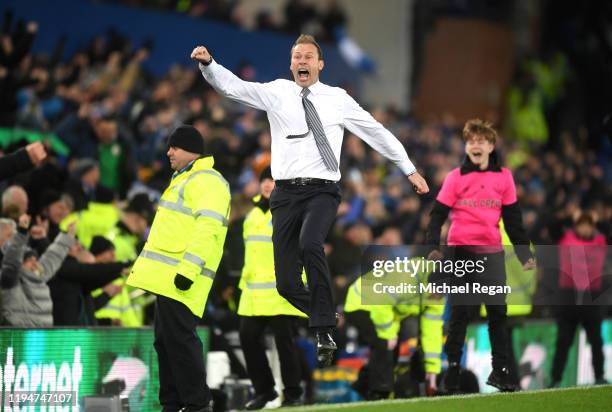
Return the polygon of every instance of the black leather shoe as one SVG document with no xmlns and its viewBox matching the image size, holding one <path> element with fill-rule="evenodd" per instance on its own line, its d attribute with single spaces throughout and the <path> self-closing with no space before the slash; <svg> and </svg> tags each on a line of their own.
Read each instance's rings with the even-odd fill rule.
<svg viewBox="0 0 612 412">
<path fill-rule="evenodd" d="M 454 394 L 459 393 L 460 389 L 460 375 L 461 371 L 460 366 L 456 363 L 451 363 L 447 369 L 441 383 L 441 392 L 448 394 Z"/>
<path fill-rule="evenodd" d="M 281 407 L 293 407 L 300 406 L 304 405 L 304 402 L 299 398 L 285 398 L 281 404 Z"/>
<path fill-rule="evenodd" d="M 263 409 L 268 402 L 274 400 L 279 396 L 275 391 L 271 393 L 257 395 L 245 405 L 245 410 L 258 410 Z"/>
<path fill-rule="evenodd" d="M 494 387 L 498 389 L 502 392 L 512 392 L 519 391 L 520 387 L 511 380 L 510 375 L 508 369 L 506 367 L 496 370 L 494 369 L 489 376 L 486 382 L 486 384 Z"/>
<path fill-rule="evenodd" d="M 331 365 L 333 361 L 335 351 L 337 350 L 337 346 L 329 332 L 317 332 L 317 357 L 318 367 L 322 368 L 327 367 Z"/>
</svg>

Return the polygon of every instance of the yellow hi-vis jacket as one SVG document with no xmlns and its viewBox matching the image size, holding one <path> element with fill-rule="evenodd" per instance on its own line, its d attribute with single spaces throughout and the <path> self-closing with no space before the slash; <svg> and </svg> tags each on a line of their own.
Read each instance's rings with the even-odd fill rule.
<svg viewBox="0 0 612 412">
<path fill-rule="evenodd" d="M 78 212 L 74 212 L 67 216 L 60 224 L 60 229 L 66 231 L 68 226 L 72 223 L 76 222 L 77 237 L 79 241 L 85 248 L 89 249 L 94 236 L 98 235 L 103 236 L 119 221 L 120 211 L 116 205 L 111 203 L 102 203 L 90 201 L 86 209 Z"/>
<path fill-rule="evenodd" d="M 132 268 L 127 284 L 160 295 L 176 300 L 186 305 L 194 315 L 202 318 L 207 300 L 223 251 L 230 210 L 230 192 L 228 183 L 219 172 L 213 169 L 214 161 L 212 156 L 198 159 L 183 171 L 174 174 L 169 186 L 162 194 L 147 242 Z M 175 287 L 174 280 L 177 273 L 193 281 L 190 289 L 183 291 Z"/>
<path fill-rule="evenodd" d="M 523 265 L 517 256 L 504 226 L 503 219 L 499 224 L 505 256 L 506 284 L 511 287 L 511 293 L 507 294 L 506 298 L 507 308 L 507 316 L 525 316 L 530 314 L 532 310 L 532 301 L 536 288 L 536 273 L 537 269 L 533 269 L 526 271 L 523 269 Z M 481 304 L 481 316 L 487 316 L 486 307 Z"/>
<path fill-rule="evenodd" d="M 390 304 L 378 304 L 379 300 L 375 299 L 377 304 L 366 304 L 362 302 L 371 300 L 368 296 L 374 293 L 371 287 L 363 286 L 369 289 L 366 293 L 362 293 L 362 281 L 369 276 L 366 285 L 373 285 L 370 272 L 354 282 L 348 289 L 344 310 L 347 313 L 361 310 L 369 312 L 372 321 L 375 327 L 377 335 L 380 339 L 390 340 L 398 336 L 401 321 L 407 317 L 420 315 L 420 337 L 424 355 L 425 373 L 441 373 L 441 363 L 443 318 L 445 299 L 436 296 L 432 296 L 425 292 L 419 297 L 419 293 L 387 294 L 381 297 Z M 419 282 L 427 283 L 427 274 L 421 273 L 413 279 L 413 284 L 418 287 Z M 410 282 L 410 277 L 404 273 L 397 277 Z"/>
<path fill-rule="evenodd" d="M 306 315 L 293 306 L 277 292 L 276 287 L 272 237 L 272 217 L 270 209 L 265 214 L 261 208 L 255 207 L 247 214 L 243 226 L 243 234 L 245 245 L 245 260 L 240 280 L 239 287 L 242 291 L 238 310 L 238 314 L 242 316 L 267 316 L 286 315 L 306 317 Z"/>
<path fill-rule="evenodd" d="M 110 299 L 106 305 L 95 312 L 96 319 L 116 319 L 120 321 L 122 327 L 139 327 L 144 325 L 144 314 L 142 302 L 134 300 L 130 298 L 130 288 L 125 284 L 125 277 L 119 277 L 112 282 L 123 287 L 120 293 Z M 139 240 L 138 236 L 122 230 L 116 225 L 107 232 L 105 237 L 111 241 L 115 247 L 116 257 L 116 261 L 133 261 L 136 257 L 136 250 Z M 102 293 L 102 289 L 97 289 L 92 292 L 92 296 L 97 296 Z"/>
</svg>

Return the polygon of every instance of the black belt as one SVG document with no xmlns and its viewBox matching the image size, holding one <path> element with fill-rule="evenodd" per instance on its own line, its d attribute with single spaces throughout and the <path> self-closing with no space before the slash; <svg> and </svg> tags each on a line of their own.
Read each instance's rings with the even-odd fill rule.
<svg viewBox="0 0 612 412">
<path fill-rule="evenodd" d="M 318 185 L 333 184 L 337 183 L 336 181 L 316 178 L 303 178 L 299 178 L 287 179 L 283 179 L 275 180 L 275 184 L 280 187 L 287 186 L 297 186 Z"/>
</svg>

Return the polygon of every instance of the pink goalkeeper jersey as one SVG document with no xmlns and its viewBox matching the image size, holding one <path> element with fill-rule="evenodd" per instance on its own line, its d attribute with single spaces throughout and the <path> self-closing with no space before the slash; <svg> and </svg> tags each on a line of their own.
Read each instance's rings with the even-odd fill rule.
<svg viewBox="0 0 612 412">
<path fill-rule="evenodd" d="M 513 204 L 517 201 L 516 190 L 511 172 L 506 168 L 501 168 L 501 171 L 474 171 L 462 175 L 459 168 L 455 168 L 447 175 L 437 197 L 439 202 L 451 208 L 451 224 L 448 235 L 447 245 L 472 245 L 493 246 L 493 249 L 486 248 L 491 252 L 501 250 L 501 236 L 499 226 L 502 206 Z"/>
</svg>

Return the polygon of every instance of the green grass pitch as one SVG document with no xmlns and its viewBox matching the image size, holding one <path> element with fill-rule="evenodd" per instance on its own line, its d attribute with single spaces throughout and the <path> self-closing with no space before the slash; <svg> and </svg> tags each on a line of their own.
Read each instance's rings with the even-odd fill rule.
<svg viewBox="0 0 612 412">
<path fill-rule="evenodd" d="M 408 399 L 340 404 L 329 404 L 295 408 L 281 409 L 293 412 L 327 411 L 342 412 L 456 412 L 464 411 L 475 412 L 580 412 L 585 411 L 589 412 L 612 411 L 612 384 L 603 386 L 587 386 L 571 388 L 545 390 L 511 393 L 499 393 L 484 395 L 479 394 L 441 397 Z"/>
</svg>

